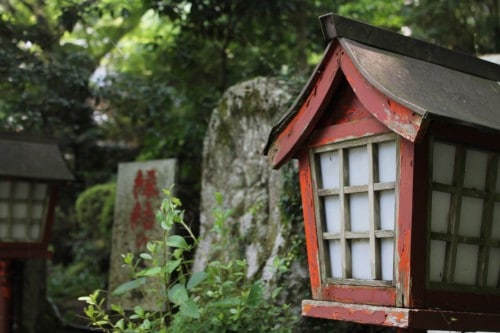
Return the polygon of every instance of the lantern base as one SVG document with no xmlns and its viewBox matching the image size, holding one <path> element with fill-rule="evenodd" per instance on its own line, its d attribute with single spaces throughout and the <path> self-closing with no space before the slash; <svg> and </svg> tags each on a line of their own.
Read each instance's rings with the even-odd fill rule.
<svg viewBox="0 0 500 333">
<path fill-rule="evenodd" d="M 488 313 L 479 313 L 450 311 L 435 309 L 416 309 L 380 306 L 335 302 L 307 300 L 302 300 L 302 315 L 312 317 L 344 321 L 349 321 L 363 324 L 393 327 L 407 329 L 423 329 L 450 330 L 459 331 L 464 330 L 475 331 L 479 330 L 484 331 L 496 331 L 500 330 L 500 314 Z"/>
</svg>

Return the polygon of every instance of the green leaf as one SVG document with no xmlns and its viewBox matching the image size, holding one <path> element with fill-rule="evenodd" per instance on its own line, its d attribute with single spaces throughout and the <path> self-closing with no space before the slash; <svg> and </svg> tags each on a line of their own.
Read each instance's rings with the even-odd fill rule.
<svg viewBox="0 0 500 333">
<path fill-rule="evenodd" d="M 178 260 L 172 260 L 167 262 L 165 266 L 166 272 L 169 274 L 173 272 L 181 263 L 183 261 L 180 259 L 176 259 Z"/>
<path fill-rule="evenodd" d="M 188 294 L 187 290 L 184 285 L 180 284 L 175 284 L 175 285 L 171 287 L 168 291 L 168 297 L 171 302 L 177 305 L 178 305 L 182 304 L 188 300 Z"/>
<path fill-rule="evenodd" d="M 198 304 L 196 304 L 193 300 L 189 299 L 182 304 L 181 305 L 179 309 L 182 315 L 192 318 L 197 319 L 201 318 L 200 317 L 200 310 Z"/>
<path fill-rule="evenodd" d="M 177 235 L 173 235 L 169 237 L 168 236 L 166 243 L 167 246 L 175 248 L 188 249 L 189 247 L 184 237 Z"/>
<path fill-rule="evenodd" d="M 231 298 L 227 298 L 223 299 L 220 301 L 212 303 L 212 306 L 219 307 L 230 307 L 239 305 L 241 302 L 239 298 L 237 297 L 233 297 Z"/>
<path fill-rule="evenodd" d="M 205 280 L 208 276 L 208 274 L 204 272 L 196 272 L 192 274 L 188 282 L 187 283 L 187 289 L 190 290 L 195 287 L 197 286 Z"/>
<path fill-rule="evenodd" d="M 145 284 L 146 280 L 145 276 L 137 279 L 126 282 L 117 287 L 112 293 L 112 295 L 119 296 L 139 287 L 144 284 Z"/>
<path fill-rule="evenodd" d="M 154 267 L 150 268 L 147 268 L 137 273 L 137 276 L 142 276 L 140 277 L 149 276 L 153 276 L 157 275 L 161 273 L 162 269 L 161 267 Z"/>
<path fill-rule="evenodd" d="M 152 258 L 152 256 L 150 254 L 146 253 L 141 253 L 139 256 L 143 259 L 147 260 L 151 260 Z"/>
<path fill-rule="evenodd" d="M 262 286 L 259 282 L 255 282 L 252 286 L 247 299 L 247 304 L 250 306 L 257 306 L 262 298 L 263 290 L 262 291 Z"/>
</svg>

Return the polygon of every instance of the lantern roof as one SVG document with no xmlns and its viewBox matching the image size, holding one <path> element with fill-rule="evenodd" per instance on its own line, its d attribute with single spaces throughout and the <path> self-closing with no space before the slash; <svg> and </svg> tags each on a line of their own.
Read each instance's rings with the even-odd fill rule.
<svg viewBox="0 0 500 333">
<path fill-rule="evenodd" d="M 309 117 L 300 129 L 296 128 L 292 131 L 303 131 L 303 135 L 297 135 L 286 145 L 290 151 L 272 163 L 276 168 L 289 158 L 291 154 L 312 130 L 325 106 L 335 93 L 335 80 L 325 80 L 324 74 L 333 61 L 340 63 L 330 74 L 345 77 L 357 96 L 369 111 L 387 127 L 412 142 L 417 141 L 424 135 L 428 122 L 438 118 L 453 122 L 460 123 L 490 131 L 500 131 L 500 65 L 412 38 L 333 14 L 320 17 L 324 37 L 328 44 L 323 57 L 295 102 L 272 129 L 264 153 L 273 156 L 272 148 L 285 129 L 309 112 L 319 113 Z M 374 106 L 373 99 L 362 95 L 368 90 L 373 89 L 387 101 L 384 105 Z M 316 92 L 326 89 L 316 107 L 310 105 Z M 408 116 L 398 115 L 398 109 L 405 109 Z M 400 108 L 391 107 L 391 103 L 400 105 Z M 305 108 L 310 108 L 307 112 L 301 112 Z"/>
<path fill-rule="evenodd" d="M 0 155 L 2 156 L 0 166 L 0 176 L 35 179 L 54 181 L 60 181 L 73 180 L 73 176 L 65 164 L 58 146 L 56 142 L 49 139 L 18 134 L 6 133 L 0 133 Z"/>
</svg>

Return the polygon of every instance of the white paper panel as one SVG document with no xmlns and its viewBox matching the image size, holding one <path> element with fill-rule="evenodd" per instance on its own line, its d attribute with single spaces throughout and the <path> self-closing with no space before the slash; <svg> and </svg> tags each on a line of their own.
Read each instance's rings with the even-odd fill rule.
<svg viewBox="0 0 500 333">
<path fill-rule="evenodd" d="M 47 184 L 39 183 L 35 183 L 37 184 L 34 184 L 33 192 L 33 196 L 32 196 L 34 200 L 44 200 L 47 194 L 47 188 L 48 188 Z"/>
<path fill-rule="evenodd" d="M 326 227 L 326 231 L 331 233 L 335 233 L 340 232 L 340 201 L 338 196 L 328 196 L 323 198 L 325 213 Z"/>
<path fill-rule="evenodd" d="M 321 153 L 319 158 L 320 162 L 321 176 L 321 183 L 322 188 L 326 188 L 330 189 L 339 187 L 339 166 L 338 151 L 330 152 Z"/>
<path fill-rule="evenodd" d="M 381 239 L 381 266 L 382 280 L 391 281 L 393 280 L 394 254 L 394 240 L 391 238 Z"/>
<path fill-rule="evenodd" d="M 44 205 L 41 203 L 34 203 L 32 207 L 32 218 L 36 219 L 40 219 L 43 217 L 44 209 Z"/>
<path fill-rule="evenodd" d="M 369 202 L 367 193 L 357 193 L 349 195 L 349 207 L 350 217 L 351 231 L 369 231 Z"/>
<path fill-rule="evenodd" d="M 4 219 L 8 217 L 8 204 L 5 202 L 0 202 L 0 219 Z"/>
<path fill-rule="evenodd" d="M 500 240 L 500 203 L 498 202 L 496 202 L 494 208 L 493 222 L 492 229 L 492 238 L 495 239 Z"/>
<path fill-rule="evenodd" d="M 457 249 L 457 259 L 455 265 L 455 282 L 457 283 L 469 285 L 476 285 L 476 275 L 478 256 L 479 247 L 476 245 L 462 244 L 458 244 Z"/>
<path fill-rule="evenodd" d="M 481 229 L 483 206 L 483 201 L 482 199 L 463 196 L 461 206 L 459 233 L 461 235 L 475 237 L 479 237 Z"/>
<path fill-rule="evenodd" d="M 356 279 L 372 279 L 371 273 L 370 258 L 370 253 L 369 240 L 351 240 L 351 247 L 352 269 L 352 277 Z"/>
<path fill-rule="evenodd" d="M 7 238 L 7 224 L 5 223 L 0 223 L 0 240 L 6 240 Z"/>
<path fill-rule="evenodd" d="M 446 242 L 437 240 L 431 240 L 430 251 L 430 268 L 429 277 L 430 281 L 435 282 L 442 282 L 444 274 L 444 267 L 446 247 Z"/>
<path fill-rule="evenodd" d="M 452 184 L 453 178 L 453 174 L 455 154 L 455 146 L 439 142 L 435 142 L 433 146 L 433 181 L 436 182 L 446 184 Z"/>
<path fill-rule="evenodd" d="M 12 213 L 14 218 L 23 219 L 25 219 L 27 216 L 27 207 L 25 203 L 17 203 L 13 204 L 13 211 Z"/>
<path fill-rule="evenodd" d="M 488 156 L 486 152 L 469 149 L 466 150 L 465 177 L 464 180 L 464 188 L 474 188 L 480 190 L 484 190 L 486 175 Z"/>
<path fill-rule="evenodd" d="M 14 198 L 19 199 L 26 199 L 28 198 L 30 185 L 28 182 L 15 182 L 14 185 Z"/>
<path fill-rule="evenodd" d="M 433 191 L 432 194 L 431 220 L 431 231 L 436 232 L 447 233 L 447 227 L 448 223 L 450 206 L 451 194 L 437 191 Z"/>
<path fill-rule="evenodd" d="M 0 199 L 4 199 L 9 198 L 10 194 L 10 190 L 11 182 L 7 181 L 0 181 Z"/>
<path fill-rule="evenodd" d="M 380 216 L 381 230 L 394 230 L 395 220 L 395 195 L 394 190 L 387 190 L 383 191 L 380 191 L 379 194 L 380 212 Z"/>
<path fill-rule="evenodd" d="M 379 182 L 394 182 L 396 179 L 396 168 L 397 164 L 396 157 L 396 141 L 389 141 L 389 142 L 378 143 L 378 160 Z"/>
<path fill-rule="evenodd" d="M 342 278 L 342 267 L 341 250 L 340 241 L 336 240 L 330 240 L 328 245 L 330 262 L 330 273 L 332 278 Z"/>
<path fill-rule="evenodd" d="M 349 181 L 349 185 L 368 185 L 369 173 L 368 157 L 367 146 L 361 146 L 363 147 L 352 148 L 348 150 L 348 163 Z"/>
<path fill-rule="evenodd" d="M 35 241 L 40 241 L 41 237 L 40 232 L 41 231 L 40 224 L 37 223 L 37 224 L 32 225 L 30 228 L 29 236 L 30 240 Z"/>
<path fill-rule="evenodd" d="M 498 248 L 491 248 L 490 252 L 489 261 L 487 280 L 487 286 L 490 287 L 496 287 L 498 286 L 498 282 L 500 278 L 500 249 Z"/>
<path fill-rule="evenodd" d="M 27 229 L 25 224 L 15 224 L 13 225 L 12 226 L 11 233 L 11 237 L 16 240 L 25 240 L 27 235 Z"/>
</svg>

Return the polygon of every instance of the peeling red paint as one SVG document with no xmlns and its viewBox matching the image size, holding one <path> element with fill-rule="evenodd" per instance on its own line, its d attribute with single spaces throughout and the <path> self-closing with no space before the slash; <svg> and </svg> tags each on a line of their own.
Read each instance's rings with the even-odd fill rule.
<svg viewBox="0 0 500 333">
<path fill-rule="evenodd" d="M 370 135 L 381 134 L 391 132 L 388 128 L 374 118 L 367 118 L 337 125 L 332 125 L 328 127 L 322 128 L 314 132 L 308 144 L 309 147 L 315 147 L 351 138 L 357 138 Z"/>
<path fill-rule="evenodd" d="M 319 265 L 318 244 L 315 221 L 316 221 L 314 205 L 314 200 L 309 157 L 307 153 L 303 153 L 299 160 L 300 179 L 302 203 L 303 208 L 304 224 L 308 261 L 311 287 L 313 298 L 317 298 L 320 297 L 320 293 L 321 283 Z"/>
<path fill-rule="evenodd" d="M 356 95 L 373 116 L 392 130 L 407 139 L 413 142 L 419 141 L 424 133 L 420 131 L 422 122 L 422 117 L 406 107 L 388 98 L 369 83 L 356 68 L 352 61 L 346 54 L 341 57 L 341 68 L 347 80 L 353 89 Z"/>
<path fill-rule="evenodd" d="M 399 191 L 399 206 L 397 212 L 397 229 L 398 231 L 396 243 L 397 254 L 399 259 L 398 268 L 398 276 L 397 280 L 398 286 L 398 306 L 408 306 L 410 301 L 411 275 L 411 234 L 412 228 L 413 196 L 413 178 L 414 148 L 414 144 L 405 140 L 401 140 L 400 147 L 400 168 Z M 424 239 L 421 244 L 426 244 Z"/>
<path fill-rule="evenodd" d="M 323 287 L 323 300 L 351 303 L 376 305 L 395 306 L 396 302 L 396 295 L 395 288 L 391 287 L 380 287 L 366 286 L 352 285 L 328 284 Z"/>
<path fill-rule="evenodd" d="M 365 324 L 395 327 L 408 327 L 408 309 L 352 304 L 333 302 L 303 301 L 302 310 L 303 315 L 312 317 L 355 322 Z"/>
<path fill-rule="evenodd" d="M 300 107 L 298 112 L 282 131 L 275 140 L 269 153 L 271 158 L 273 167 L 277 168 L 289 159 L 294 154 L 296 150 L 304 141 L 314 128 L 321 116 L 335 89 L 334 88 L 340 79 L 339 62 L 339 45 L 333 48 L 329 54 L 324 58 L 326 62 L 313 87 L 306 100 Z"/>
</svg>

